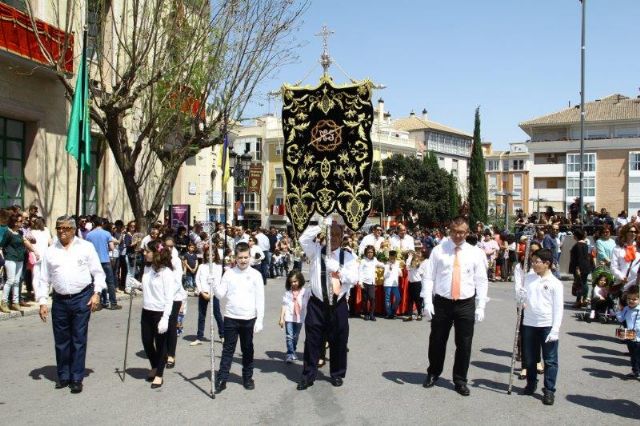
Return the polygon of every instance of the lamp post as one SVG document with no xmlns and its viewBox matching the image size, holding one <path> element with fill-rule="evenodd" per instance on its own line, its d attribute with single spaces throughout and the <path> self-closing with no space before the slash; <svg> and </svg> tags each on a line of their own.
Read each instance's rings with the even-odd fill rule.
<svg viewBox="0 0 640 426">
<path fill-rule="evenodd" d="M 246 190 L 248 169 L 253 157 L 246 152 L 240 155 L 231 150 L 230 156 L 231 168 L 230 172 L 234 179 L 234 189 L 232 202 L 234 210 L 234 218 L 236 218 L 235 224 L 237 225 L 240 218 L 235 215 L 236 192 L 235 189 Z"/>
<path fill-rule="evenodd" d="M 384 189 L 384 182 L 387 178 L 386 176 L 382 175 L 380 176 L 381 188 L 381 192 L 382 208 L 380 224 L 384 231 L 385 228 L 384 223 L 385 210 Z"/>
<path fill-rule="evenodd" d="M 506 191 L 501 191 L 495 193 L 496 196 L 500 196 L 504 197 L 504 208 L 505 224 L 505 228 L 508 232 L 509 228 L 509 208 L 508 210 L 509 202 L 509 197 L 512 197 L 516 195 L 520 195 L 517 193 Z"/>
<path fill-rule="evenodd" d="M 539 194 L 539 189 L 538 192 L 538 196 L 534 198 L 530 198 L 529 201 L 532 201 L 537 203 L 537 213 L 538 221 L 540 221 L 540 204 L 541 200 L 543 202 L 549 201 L 547 199 L 543 198 L 541 198 Z"/>
</svg>

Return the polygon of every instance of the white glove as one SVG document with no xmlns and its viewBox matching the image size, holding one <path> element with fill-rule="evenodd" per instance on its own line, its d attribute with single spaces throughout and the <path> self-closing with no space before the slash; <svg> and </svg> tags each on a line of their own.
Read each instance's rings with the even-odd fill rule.
<svg viewBox="0 0 640 426">
<path fill-rule="evenodd" d="M 483 321 L 485 316 L 484 309 L 485 308 L 476 308 L 475 313 L 475 321 L 477 322 L 481 322 Z"/>
<path fill-rule="evenodd" d="M 263 326 L 262 322 L 260 322 L 256 321 L 254 325 L 254 332 L 255 334 L 259 333 L 263 330 Z"/>
<path fill-rule="evenodd" d="M 424 308 L 423 309 L 423 315 L 428 319 L 426 320 L 430 320 L 433 318 L 434 314 L 434 309 L 433 304 L 425 304 Z"/>
<path fill-rule="evenodd" d="M 519 303 L 523 303 L 526 297 L 527 293 L 526 289 L 522 288 L 520 288 L 517 292 L 516 298 Z"/>
<path fill-rule="evenodd" d="M 159 334 L 163 334 L 167 332 L 168 328 L 168 317 L 162 317 L 158 324 L 158 332 Z"/>
<path fill-rule="evenodd" d="M 127 286 L 133 289 L 142 290 L 142 283 L 131 276 L 127 278 Z"/>
<path fill-rule="evenodd" d="M 554 330 L 551 330 L 547 337 L 545 341 L 545 343 L 549 343 L 554 342 L 559 340 L 559 332 Z"/>
</svg>

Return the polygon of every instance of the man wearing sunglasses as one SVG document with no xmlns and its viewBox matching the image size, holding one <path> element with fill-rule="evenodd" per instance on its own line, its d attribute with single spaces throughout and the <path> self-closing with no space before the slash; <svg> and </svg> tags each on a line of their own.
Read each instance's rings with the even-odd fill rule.
<svg viewBox="0 0 640 426">
<path fill-rule="evenodd" d="M 40 305 L 40 318 L 46 323 L 49 310 L 47 304 L 50 284 L 53 290 L 51 312 L 55 346 L 58 380 L 55 389 L 69 387 L 72 393 L 80 393 L 83 388 L 82 381 L 84 377 L 88 327 L 90 315 L 99 304 L 101 291 L 106 288 L 105 274 L 94 246 L 89 242 L 75 236 L 76 224 L 73 218 L 65 215 L 57 219 L 56 226 L 58 240 L 48 248 L 43 257 L 39 277 L 34 277 L 36 299 Z"/>
</svg>

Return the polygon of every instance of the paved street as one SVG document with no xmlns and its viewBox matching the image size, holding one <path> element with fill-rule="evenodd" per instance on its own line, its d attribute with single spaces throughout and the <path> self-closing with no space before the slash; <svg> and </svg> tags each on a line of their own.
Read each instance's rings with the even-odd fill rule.
<svg viewBox="0 0 640 426">
<path fill-rule="evenodd" d="M 228 388 L 214 400 L 209 398 L 209 344 L 190 348 L 188 342 L 194 338 L 197 315 L 195 298 L 190 298 L 184 338 L 179 340 L 176 368 L 166 371 L 164 387 L 152 391 L 144 380 L 149 365 L 143 357 L 139 325 L 141 297 L 134 300 L 127 379 L 123 384 L 115 370 L 122 367 L 127 310 L 97 312 L 91 320 L 85 389 L 81 395 L 71 395 L 68 390 L 54 390 L 55 364 L 51 326 L 42 324 L 36 315 L 0 321 L 0 356 L 2 360 L 0 402 L 3 424 L 61 423 L 136 424 L 301 424 L 416 424 L 425 422 L 447 424 L 540 424 L 547 421 L 556 424 L 635 424 L 640 417 L 637 395 L 640 390 L 640 382 L 622 380 L 630 370 L 626 347 L 614 339 L 614 325 L 588 324 L 574 320 L 572 309 L 567 309 L 560 340 L 560 366 L 556 406 L 544 407 L 539 398 L 518 396 L 517 392 L 524 382 L 517 380 L 514 394 L 506 395 L 515 313 L 510 283 L 491 283 L 486 320 L 477 326 L 469 378 L 472 396 L 465 398 L 455 393 L 450 382 L 454 348 L 451 340 L 443 377 L 435 388 L 425 389 L 421 386 L 427 366 L 426 353 L 429 322 L 405 322 L 380 319 L 375 323 L 352 318 L 348 375 L 342 388 L 333 388 L 322 373 L 313 387 L 303 392 L 295 391 L 302 365 L 287 365 L 282 361 L 284 353 L 284 333 L 277 325 L 284 280 L 269 280 L 266 290 L 267 305 L 264 331 L 256 337 L 256 390 L 247 392 L 240 384 L 240 364 L 234 363 Z M 216 342 L 216 353 L 220 354 L 221 344 Z M 328 375 L 328 365 L 320 371 Z"/>
</svg>

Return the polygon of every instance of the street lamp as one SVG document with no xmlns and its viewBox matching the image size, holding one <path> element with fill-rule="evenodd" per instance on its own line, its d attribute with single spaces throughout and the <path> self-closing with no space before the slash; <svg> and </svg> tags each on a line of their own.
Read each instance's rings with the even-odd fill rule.
<svg viewBox="0 0 640 426">
<path fill-rule="evenodd" d="M 500 196 L 504 197 L 504 206 L 505 224 L 505 228 L 508 232 L 509 226 L 509 213 L 508 209 L 509 203 L 508 197 L 518 196 L 519 194 L 520 193 L 516 193 L 507 191 L 502 191 L 494 193 L 496 196 Z"/>
<path fill-rule="evenodd" d="M 384 231 L 385 228 L 384 223 L 385 208 L 384 191 L 384 183 L 383 183 L 387 178 L 386 176 L 382 175 L 380 176 L 381 188 L 381 192 L 382 208 L 380 224 Z"/>
<path fill-rule="evenodd" d="M 235 189 L 246 190 L 248 179 L 248 172 L 252 157 L 248 152 L 240 155 L 231 150 L 230 155 L 230 172 L 234 179 L 234 193 L 232 203 L 235 212 L 236 194 Z M 238 225 L 239 218 L 237 218 L 235 224 Z M 243 191 L 238 192 L 239 196 Z"/>
<path fill-rule="evenodd" d="M 529 201 L 537 202 L 537 209 L 538 223 L 540 220 L 540 204 L 541 200 L 543 202 L 549 201 L 547 199 L 543 198 L 541 198 L 539 194 L 539 189 L 538 191 L 538 196 L 534 198 L 530 198 Z"/>
</svg>

